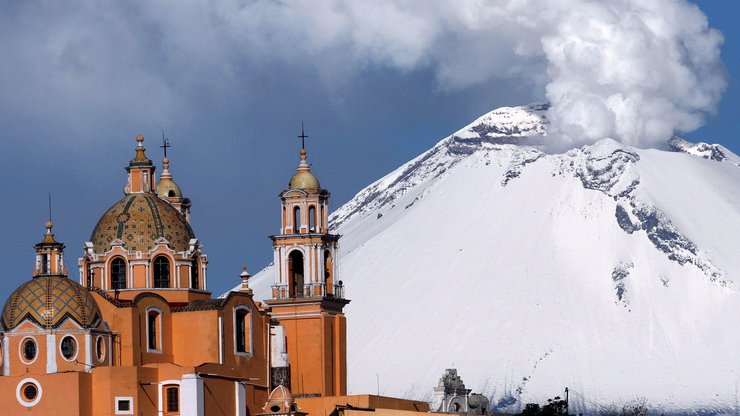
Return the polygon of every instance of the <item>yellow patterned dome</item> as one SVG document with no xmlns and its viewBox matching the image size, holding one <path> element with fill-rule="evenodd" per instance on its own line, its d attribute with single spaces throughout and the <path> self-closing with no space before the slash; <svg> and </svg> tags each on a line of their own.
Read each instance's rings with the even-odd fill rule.
<svg viewBox="0 0 740 416">
<path fill-rule="evenodd" d="M 186 251 L 189 247 L 190 239 L 195 238 L 194 232 L 182 214 L 167 202 L 161 199 L 156 194 L 147 193 L 143 194 L 129 194 L 110 208 L 99 220 L 90 238 L 96 252 L 101 253 L 109 249 L 112 242 L 116 239 L 123 241 L 124 247 L 130 251 L 138 251 L 147 252 L 155 247 L 155 241 L 162 237 L 168 241 L 171 248 L 177 251 Z"/>
<path fill-rule="evenodd" d="M 91 294 L 86 289 L 76 282 L 65 277 L 55 276 L 53 277 L 37 277 L 21 285 L 7 300 L 3 309 L 2 320 L 3 327 L 7 330 L 11 330 L 27 319 L 46 329 L 56 328 L 68 318 L 73 320 L 84 328 L 94 328 L 100 324 L 101 316 L 98 306 Z"/>
</svg>

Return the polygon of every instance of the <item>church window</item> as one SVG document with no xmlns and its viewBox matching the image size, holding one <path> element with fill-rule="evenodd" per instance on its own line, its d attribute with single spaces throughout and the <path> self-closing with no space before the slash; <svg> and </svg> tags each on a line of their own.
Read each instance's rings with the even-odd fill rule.
<svg viewBox="0 0 740 416">
<path fill-rule="evenodd" d="M 166 257 L 160 256 L 155 258 L 154 265 L 154 288 L 170 288 L 170 262 Z"/>
<path fill-rule="evenodd" d="M 22 359 L 27 365 L 34 361 L 37 355 L 37 346 L 35 340 L 32 338 L 27 338 L 22 341 L 21 346 Z"/>
<path fill-rule="evenodd" d="M 126 266 L 125 261 L 121 258 L 115 258 L 111 263 L 111 288 L 115 290 L 122 289 L 126 289 Z"/>
<path fill-rule="evenodd" d="M 70 335 L 63 337 L 60 346 L 61 354 L 65 360 L 69 361 L 73 360 L 76 356 L 77 352 L 77 343 L 74 337 Z"/>
<path fill-rule="evenodd" d="M 99 335 L 96 340 L 96 356 L 99 363 L 103 363 L 104 362 L 106 353 L 105 348 L 105 341 L 103 337 Z"/>
<path fill-rule="evenodd" d="M 199 263 L 197 258 L 193 258 L 191 265 L 191 288 L 194 289 L 198 289 L 199 287 Z"/>
<path fill-rule="evenodd" d="M 279 405 L 274 405 L 270 407 L 270 411 L 273 413 L 277 413 L 280 412 L 281 408 Z"/>
<path fill-rule="evenodd" d="M 86 276 L 87 280 L 87 286 L 88 288 L 92 288 L 94 284 L 94 274 L 92 266 L 88 264 Z"/>
<path fill-rule="evenodd" d="M 179 386 L 174 385 L 164 386 L 165 396 L 165 412 L 168 413 L 179 412 Z"/>
<path fill-rule="evenodd" d="M 161 339 L 161 312 L 155 309 L 147 310 L 146 319 L 147 317 L 147 349 L 151 352 L 161 352 L 162 347 L 161 344 L 162 340 Z"/>
<path fill-rule="evenodd" d="M 49 274 L 49 267 L 48 269 L 49 258 L 48 254 L 42 254 L 41 257 L 41 274 L 44 275 Z"/>
<path fill-rule="evenodd" d="M 234 325 L 235 325 L 234 331 L 235 337 L 235 349 L 237 353 L 251 353 L 251 320 L 250 311 L 247 307 L 243 306 L 235 309 Z"/>
<path fill-rule="evenodd" d="M 115 415 L 133 415 L 133 397 L 115 397 Z"/>
<path fill-rule="evenodd" d="M 316 210 L 314 206 L 313 205 L 309 207 L 309 231 L 312 232 L 316 232 Z"/>
<path fill-rule="evenodd" d="M 304 289 L 304 258 L 302 253 L 298 250 L 294 250 L 289 255 L 289 266 L 288 268 L 289 272 L 288 277 L 289 275 L 289 295 L 293 298 L 302 298 Z"/>
<path fill-rule="evenodd" d="M 38 389 L 36 387 L 33 383 L 26 383 L 23 387 L 22 391 L 23 391 L 24 398 L 28 401 L 32 401 L 36 398 L 38 393 Z"/>
<path fill-rule="evenodd" d="M 334 294 L 333 279 L 332 270 L 333 270 L 331 253 L 328 249 L 324 253 L 324 278 L 326 286 L 326 290 L 327 294 Z"/>
<path fill-rule="evenodd" d="M 301 221 L 300 208 L 298 207 L 294 207 L 293 214 L 293 234 L 297 234 L 301 232 L 300 227 L 301 229 Z"/>
</svg>

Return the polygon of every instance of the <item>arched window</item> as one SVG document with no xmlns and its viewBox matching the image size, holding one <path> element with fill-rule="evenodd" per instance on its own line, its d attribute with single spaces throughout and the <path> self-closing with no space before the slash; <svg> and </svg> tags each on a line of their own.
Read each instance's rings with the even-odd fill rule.
<svg viewBox="0 0 740 416">
<path fill-rule="evenodd" d="M 309 232 L 316 232 L 316 211 L 315 206 L 311 205 L 309 208 Z"/>
<path fill-rule="evenodd" d="M 41 274 L 44 275 L 49 274 L 49 269 L 48 265 L 49 261 L 49 255 L 45 253 L 41 255 Z"/>
<path fill-rule="evenodd" d="M 168 259 L 164 256 L 160 256 L 155 258 L 153 270 L 154 284 L 154 288 L 170 288 L 170 263 Z"/>
<path fill-rule="evenodd" d="M 298 207 L 294 207 L 293 214 L 293 233 L 298 235 L 301 231 L 301 221 L 300 208 Z"/>
<path fill-rule="evenodd" d="M 302 253 L 298 250 L 293 250 L 289 256 L 289 283 L 289 295 L 293 298 L 302 298 L 304 289 L 304 258 Z"/>
<path fill-rule="evenodd" d="M 334 295 L 333 278 L 333 265 L 331 253 L 328 249 L 324 253 L 324 267 L 323 265 L 324 273 L 324 278 L 326 286 L 326 293 Z"/>
<path fill-rule="evenodd" d="M 148 309 L 146 314 L 147 344 L 147 350 L 151 352 L 161 352 L 162 348 L 161 342 L 162 342 L 161 336 L 162 316 L 161 312 L 156 309 Z"/>
<path fill-rule="evenodd" d="M 175 385 L 165 385 L 163 387 L 165 402 L 165 414 L 175 413 L 179 413 L 179 386 Z"/>
<path fill-rule="evenodd" d="M 110 274 L 111 276 L 111 289 L 117 290 L 118 289 L 126 289 L 126 266 L 125 261 L 121 258 L 115 258 L 111 263 L 111 270 Z"/>
<path fill-rule="evenodd" d="M 194 289 L 198 289 L 199 287 L 199 263 L 197 258 L 193 258 L 191 265 L 191 288 Z"/>
<path fill-rule="evenodd" d="M 243 306 L 235 308 L 234 315 L 235 353 L 251 353 L 251 318 L 249 309 Z"/>
<path fill-rule="evenodd" d="M 89 264 L 88 263 L 86 276 L 87 278 L 87 287 L 91 289 L 94 285 L 94 272 L 93 267 Z"/>
</svg>

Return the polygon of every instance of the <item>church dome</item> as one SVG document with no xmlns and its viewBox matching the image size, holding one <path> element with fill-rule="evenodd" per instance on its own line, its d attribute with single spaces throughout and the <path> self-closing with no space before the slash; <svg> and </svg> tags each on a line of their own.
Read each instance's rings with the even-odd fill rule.
<svg viewBox="0 0 740 416">
<path fill-rule="evenodd" d="M 160 180 L 157 185 L 157 193 L 160 198 L 182 198 L 182 192 L 179 186 L 175 182 L 172 175 L 169 171 L 169 158 L 165 156 L 162 161 L 164 170 L 160 176 Z"/>
<path fill-rule="evenodd" d="M 194 232 L 183 215 L 168 203 L 152 193 L 128 194 L 111 207 L 100 219 L 94 229 L 90 239 L 96 252 L 101 253 L 109 249 L 112 242 L 117 239 L 121 240 L 129 251 L 139 251 L 146 252 L 156 247 L 155 242 L 160 238 L 166 239 L 173 250 L 180 251 L 188 250 L 190 240 L 195 238 Z"/>
<path fill-rule="evenodd" d="M 165 178 L 161 178 L 157 185 L 157 193 L 160 198 L 182 198 L 182 192 L 179 186 L 171 179 Z"/>
<path fill-rule="evenodd" d="M 101 316 L 97 303 L 87 289 L 76 282 L 65 277 L 55 276 L 51 277 L 37 277 L 23 284 L 11 294 L 4 306 L 2 316 L 2 323 L 5 330 L 11 330 L 18 326 L 23 320 L 27 319 L 46 329 L 56 328 L 68 318 L 73 320 L 84 328 L 93 328 L 99 325 Z"/>
<path fill-rule="evenodd" d="M 288 188 L 292 189 L 309 190 L 320 189 L 320 185 L 318 180 L 315 175 L 311 171 L 307 161 L 307 153 L 304 147 L 300 152 L 301 161 L 295 174 L 291 178 L 289 182 Z"/>
<path fill-rule="evenodd" d="M 291 178 L 289 184 L 289 189 L 320 189 L 320 185 L 318 180 L 314 174 L 310 171 L 297 171 Z"/>
</svg>

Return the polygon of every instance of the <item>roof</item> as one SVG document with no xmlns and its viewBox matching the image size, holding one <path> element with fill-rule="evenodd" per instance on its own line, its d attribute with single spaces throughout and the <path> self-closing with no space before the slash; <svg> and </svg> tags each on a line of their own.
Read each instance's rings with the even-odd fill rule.
<svg viewBox="0 0 740 416">
<path fill-rule="evenodd" d="M 90 240 L 93 244 L 95 251 L 100 253 L 110 248 L 112 242 L 117 239 L 123 241 L 125 247 L 130 251 L 148 251 L 155 248 L 157 239 L 164 237 L 168 242 L 171 248 L 177 251 L 184 251 L 188 249 L 190 240 L 195 238 L 195 234 L 183 215 L 168 203 L 152 193 L 128 194 L 104 213 L 93 230 Z"/>
</svg>

